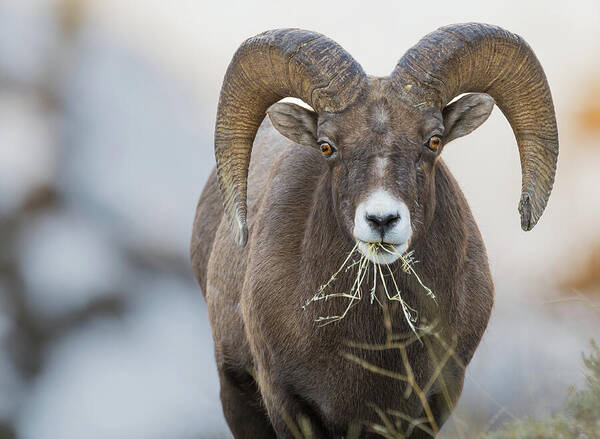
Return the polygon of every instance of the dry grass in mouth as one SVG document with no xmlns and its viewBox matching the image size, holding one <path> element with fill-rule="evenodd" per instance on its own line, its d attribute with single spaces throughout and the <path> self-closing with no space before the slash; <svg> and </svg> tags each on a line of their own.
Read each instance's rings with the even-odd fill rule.
<svg viewBox="0 0 600 439">
<path fill-rule="evenodd" d="M 435 300 L 435 296 L 431 289 L 424 284 L 414 269 L 416 262 L 412 251 L 406 254 L 400 253 L 393 245 L 378 243 L 369 243 L 368 255 L 360 254 L 360 258 L 351 262 L 353 256 L 359 250 L 357 242 L 342 264 L 326 283 L 320 286 L 317 292 L 303 307 L 304 309 L 313 302 L 324 301 L 335 298 L 348 298 L 348 304 L 342 313 L 338 315 L 318 317 L 316 321 L 324 325 L 342 320 L 350 310 L 354 306 L 363 298 L 363 284 L 368 288 L 371 303 L 376 301 L 383 307 L 376 295 L 377 282 L 381 282 L 388 300 L 399 302 L 408 325 L 415 334 L 417 333 L 415 325 L 418 321 L 418 312 L 404 301 L 390 265 L 373 262 L 372 259 L 379 260 L 378 255 L 384 252 L 398 256 L 404 272 L 413 275 L 431 299 Z M 349 292 L 331 292 L 334 283 L 341 274 L 353 270 L 355 271 L 354 281 Z M 392 285 L 388 286 L 384 276 L 392 280 Z M 384 270 L 389 273 L 384 275 Z"/>
</svg>

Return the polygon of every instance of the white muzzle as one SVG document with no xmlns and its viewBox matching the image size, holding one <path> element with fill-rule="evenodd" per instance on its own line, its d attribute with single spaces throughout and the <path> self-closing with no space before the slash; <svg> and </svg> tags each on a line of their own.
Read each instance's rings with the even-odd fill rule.
<svg viewBox="0 0 600 439">
<path fill-rule="evenodd" d="M 400 258 L 395 252 L 402 254 L 408 249 L 412 232 L 409 210 L 405 203 L 382 188 L 370 194 L 363 202 L 358 205 L 355 213 L 353 234 L 359 245 L 359 251 L 373 262 L 383 264 L 389 264 Z M 388 251 L 381 249 L 375 253 L 370 247 L 369 243 L 378 243 L 387 244 Z"/>
</svg>

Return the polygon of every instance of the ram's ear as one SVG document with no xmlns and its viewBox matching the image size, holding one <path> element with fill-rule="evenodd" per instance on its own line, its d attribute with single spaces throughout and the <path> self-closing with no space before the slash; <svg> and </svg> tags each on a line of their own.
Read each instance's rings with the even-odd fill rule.
<svg viewBox="0 0 600 439">
<path fill-rule="evenodd" d="M 446 144 L 455 139 L 466 135 L 472 132 L 487 120 L 493 109 L 495 103 L 492 97 L 483 93 L 473 93 L 465 96 L 450 104 L 443 109 L 443 123 L 445 128 L 444 137 L 444 143 Z"/>
<path fill-rule="evenodd" d="M 318 116 L 315 112 L 292 103 L 279 102 L 268 108 L 267 113 L 273 125 L 282 135 L 296 143 L 307 146 L 318 148 L 317 137 L 317 120 Z"/>
</svg>

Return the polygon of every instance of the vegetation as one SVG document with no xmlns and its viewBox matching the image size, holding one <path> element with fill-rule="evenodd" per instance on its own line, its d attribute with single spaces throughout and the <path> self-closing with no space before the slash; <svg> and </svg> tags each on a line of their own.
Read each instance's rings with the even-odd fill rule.
<svg viewBox="0 0 600 439">
<path fill-rule="evenodd" d="M 600 349 L 597 343 L 591 341 L 592 351 L 589 356 L 583 356 L 583 360 L 586 371 L 586 387 L 580 390 L 572 389 L 567 399 L 564 410 L 547 419 L 539 420 L 528 418 L 511 422 L 504 425 L 500 430 L 489 433 L 483 437 L 487 439 L 589 439 L 600 438 Z"/>
</svg>

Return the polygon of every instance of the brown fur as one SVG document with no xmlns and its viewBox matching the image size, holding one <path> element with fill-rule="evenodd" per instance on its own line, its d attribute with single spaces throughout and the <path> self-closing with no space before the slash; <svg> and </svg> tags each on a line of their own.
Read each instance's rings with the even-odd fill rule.
<svg viewBox="0 0 600 439">
<path fill-rule="evenodd" d="M 447 419 L 461 392 L 465 367 L 469 362 L 486 328 L 493 302 L 493 285 L 482 239 L 463 194 L 438 153 L 422 146 L 435 131 L 450 136 L 452 127 L 443 127 L 449 117 L 438 109 L 414 107 L 390 93 L 388 80 L 370 78 L 368 90 L 349 108 L 339 114 L 315 114 L 318 130 L 314 140 L 325 136 L 339 149 L 336 158 L 323 158 L 317 149 L 296 144 L 283 138 L 266 118 L 255 137 L 249 175 L 248 192 L 249 242 L 245 248 L 236 247 L 224 216 L 215 173 L 211 174 L 198 205 L 192 238 L 191 257 L 195 273 L 206 299 L 212 326 L 224 414 L 236 438 L 292 437 L 289 425 L 304 416 L 310 421 L 315 438 L 345 436 L 349 425 L 381 423 L 373 407 L 400 411 L 413 418 L 424 417 L 422 406 L 414 391 L 406 397 L 407 383 L 371 372 L 341 356 L 347 352 L 389 371 L 407 373 L 399 350 L 368 351 L 348 346 L 348 341 L 383 345 L 386 337 L 383 308 L 365 298 L 340 322 L 323 327 L 314 322 L 317 317 L 342 312 L 347 302 L 340 298 L 316 303 L 303 310 L 302 305 L 329 279 L 355 244 L 351 234 L 355 207 L 375 185 L 382 185 L 406 202 L 411 212 L 413 236 L 410 246 L 419 262 L 415 267 L 422 279 L 437 294 L 437 305 L 427 297 L 414 278 L 402 272 L 399 262 L 391 265 L 407 303 L 419 310 L 423 322 L 438 321 L 437 331 L 445 342 L 454 346 L 457 356 L 446 363 L 442 376 L 450 394 L 450 405 L 443 397 L 441 379 L 427 396 L 439 427 Z M 416 382 L 423 388 L 437 365 L 425 343 L 414 342 L 406 350 Z M 383 301 L 391 310 L 394 333 L 411 334 L 399 308 Z M 390 164 L 382 181 L 372 178 L 375 158 L 385 156 Z M 351 274 L 339 277 L 335 290 L 350 290 Z M 438 360 L 446 352 L 433 337 L 429 339 Z M 411 438 L 429 437 L 416 428 Z M 362 437 L 371 437 L 365 426 Z"/>
</svg>

